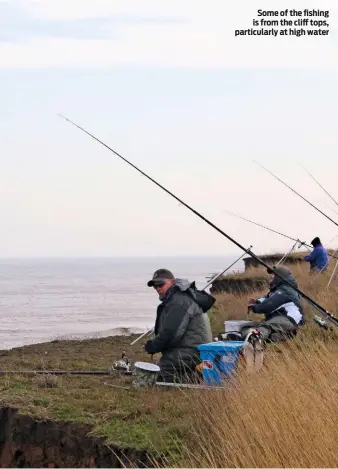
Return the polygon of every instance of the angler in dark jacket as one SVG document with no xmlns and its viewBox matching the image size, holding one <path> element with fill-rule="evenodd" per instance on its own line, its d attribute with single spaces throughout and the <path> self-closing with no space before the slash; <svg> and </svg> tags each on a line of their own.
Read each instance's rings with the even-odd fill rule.
<svg viewBox="0 0 338 469">
<path fill-rule="evenodd" d="M 197 290 L 195 284 L 183 279 L 175 279 L 172 273 L 165 269 L 160 269 L 154 273 L 152 279 L 148 282 L 148 286 L 154 287 L 159 295 L 161 302 L 157 309 L 157 315 L 155 325 L 155 337 L 146 343 L 145 349 L 149 354 L 162 353 L 158 364 L 161 370 L 161 378 L 165 381 L 174 381 L 177 377 L 182 378 L 183 374 L 195 371 L 196 365 L 200 363 L 200 356 L 197 347 L 202 344 L 213 341 L 210 323 L 207 311 L 213 306 L 215 299 L 206 292 Z"/>
<path fill-rule="evenodd" d="M 248 309 L 255 313 L 265 315 L 265 320 L 257 324 L 257 328 L 262 334 L 264 340 L 276 341 L 285 340 L 293 336 L 297 332 L 298 328 L 304 321 L 302 307 L 299 294 L 289 285 L 283 280 L 284 279 L 297 288 L 297 283 L 290 270 L 284 267 L 275 267 L 274 269 L 282 278 L 275 276 L 269 268 L 267 272 L 272 273 L 269 293 L 265 296 L 257 300 L 250 300 Z M 255 327 L 253 323 L 242 328 L 241 333 L 245 336 L 249 327 Z"/>
<path fill-rule="evenodd" d="M 314 248 L 312 252 L 308 255 L 304 257 L 304 260 L 310 263 L 310 271 L 314 272 L 325 271 L 328 265 L 328 255 L 327 251 L 322 244 L 319 237 L 315 237 L 311 243 Z"/>
</svg>

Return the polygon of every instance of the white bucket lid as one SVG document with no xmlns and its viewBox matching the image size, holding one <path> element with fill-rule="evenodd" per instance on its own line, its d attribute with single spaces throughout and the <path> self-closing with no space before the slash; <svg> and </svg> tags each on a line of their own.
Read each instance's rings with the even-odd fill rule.
<svg viewBox="0 0 338 469">
<path fill-rule="evenodd" d="M 135 367 L 141 369 L 145 371 L 154 372 L 158 372 L 160 371 L 160 367 L 157 365 L 153 363 L 143 362 L 136 362 L 135 365 Z"/>
<path fill-rule="evenodd" d="M 228 321 L 224 321 L 224 324 L 234 325 L 238 324 L 242 325 L 241 324 L 252 322 L 248 320 L 226 320 Z"/>
</svg>

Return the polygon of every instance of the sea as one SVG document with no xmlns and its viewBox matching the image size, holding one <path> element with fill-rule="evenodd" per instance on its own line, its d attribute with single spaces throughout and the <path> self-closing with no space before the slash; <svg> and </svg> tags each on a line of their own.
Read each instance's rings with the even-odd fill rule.
<svg viewBox="0 0 338 469">
<path fill-rule="evenodd" d="M 172 271 L 176 277 L 195 281 L 198 288 L 203 288 L 212 275 L 223 270 L 235 260 L 237 256 L 223 256 L 225 257 L 115 258 L 38 259 L 0 259 L 0 350 L 56 340 L 94 338 L 145 332 L 153 326 L 159 301 L 157 293 L 145 285 L 157 268 L 166 268 Z M 230 271 L 242 271 L 245 265 L 240 261 Z"/>
</svg>

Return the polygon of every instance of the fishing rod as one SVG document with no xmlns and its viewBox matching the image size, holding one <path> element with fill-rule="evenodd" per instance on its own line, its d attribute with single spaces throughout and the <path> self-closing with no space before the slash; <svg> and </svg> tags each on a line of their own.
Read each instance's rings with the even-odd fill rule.
<svg viewBox="0 0 338 469">
<path fill-rule="evenodd" d="M 260 227 L 261 227 L 272 232 L 280 235 L 286 238 L 300 243 L 300 245 L 304 245 L 306 247 L 310 249 L 312 249 L 312 246 L 309 245 L 304 242 L 300 241 L 300 240 L 289 236 L 277 231 L 270 228 L 266 226 L 253 221 L 238 215 L 232 213 L 225 210 L 222 210 L 226 213 L 230 215 L 248 222 Z"/>
<path fill-rule="evenodd" d="M 80 126 L 69 119 L 59 114 L 59 116 L 82 131 L 109 150 L 129 165 L 164 191 L 206 223 L 246 253 L 246 248 L 208 219 L 170 191 L 132 163 L 95 136 Z M 247 253 L 259 263 L 274 273 L 275 276 L 283 281 L 295 290 L 300 295 L 305 299 L 316 309 L 331 322 L 338 327 L 338 319 L 315 301 L 308 296 L 279 274 L 275 269 L 271 267 L 261 259 L 250 249 Z"/>
<path fill-rule="evenodd" d="M 337 226 L 338 226 L 338 223 L 336 222 L 321 210 L 294 189 L 283 181 L 278 177 L 262 165 L 256 161 L 254 159 L 254 162 L 267 172 L 284 185 L 301 198 L 316 210 L 320 213 Z"/>
<path fill-rule="evenodd" d="M 202 290 L 204 290 L 209 286 L 218 278 L 225 273 L 230 270 L 231 266 L 232 267 L 244 257 L 250 251 L 253 246 L 251 245 L 247 248 L 243 254 L 231 264 L 221 272 L 220 273 L 215 275 L 203 288 Z"/>
<path fill-rule="evenodd" d="M 299 242 L 299 247 L 304 246 L 309 250 L 313 250 L 313 247 L 304 242 L 303 242 L 298 239 L 289 236 L 277 231 L 270 228 L 266 226 L 253 221 L 249 219 L 243 217 L 224 210 L 222 210 L 226 213 L 230 215 L 248 222 L 265 229 L 277 234 L 278 234 L 286 238 L 294 241 Z M 330 244 L 338 235 L 337 235 L 327 244 Z M 338 257 L 337 257 L 333 255 L 330 257 L 337 259 L 338 261 Z"/>
<path fill-rule="evenodd" d="M 253 246 L 251 244 L 250 247 L 237 259 L 229 266 L 221 272 L 217 274 L 203 287 L 201 291 L 203 291 L 209 286 L 218 278 L 225 273 L 232 267 L 240 260 L 244 257 Z M 145 336 L 147 336 L 151 334 L 154 330 L 153 326 L 152 328 L 147 331 L 134 340 L 130 345 L 132 346 Z"/>
<path fill-rule="evenodd" d="M 332 273 L 332 274 L 327 285 L 327 289 L 329 287 L 333 279 L 336 278 L 336 271 L 338 267 L 338 261 L 337 261 Z"/>
<path fill-rule="evenodd" d="M 227 213 L 227 214 L 240 219 L 248 222 L 265 229 L 271 231 L 282 236 L 285 238 L 291 239 L 292 241 L 296 241 L 296 243 L 300 243 L 298 247 L 305 246 L 309 251 L 314 248 L 313 247 L 303 241 L 298 240 L 300 239 L 292 238 L 292 237 L 268 227 L 269 226 L 261 225 L 261 224 L 243 217 L 234 213 L 228 212 L 227 210 L 223 210 L 223 212 Z M 337 251 L 336 251 L 330 256 L 332 260 L 333 259 L 337 259 L 338 261 L 338 257 L 334 255 Z M 332 243 L 332 241 L 338 237 L 338 235 L 335 235 L 328 243 L 328 244 Z M 286 254 L 289 255 L 290 253 Z"/>
<path fill-rule="evenodd" d="M 329 205 L 325 203 L 324 205 L 332 211 L 337 214 L 338 214 L 338 212 L 331 207 Z"/>
<path fill-rule="evenodd" d="M 319 186 L 331 199 L 338 207 L 338 203 L 333 197 L 312 174 L 300 163 L 298 163 Z"/>
<path fill-rule="evenodd" d="M 124 375 L 132 375 L 133 373 L 131 369 L 132 363 L 126 356 L 126 352 L 123 351 L 121 359 L 114 362 L 112 367 L 108 370 L 54 370 L 56 369 L 44 370 L 0 370 L 0 375 L 9 374 L 16 374 L 33 375 L 40 374 L 44 375 L 48 374 L 61 375 L 93 375 L 106 376 L 114 374 L 117 372 Z"/>
<path fill-rule="evenodd" d="M 289 251 L 285 254 L 284 255 L 278 262 L 276 265 L 276 267 L 277 267 L 285 261 L 289 255 L 293 252 L 297 245 L 299 241 L 298 239 L 296 242 Z"/>
<path fill-rule="evenodd" d="M 85 371 L 79 370 L 16 370 L 0 370 L 0 375 L 9 374 L 22 374 L 26 375 L 37 374 L 43 374 L 66 375 L 111 375 L 112 373 L 108 371 L 99 371 L 89 370 Z"/>
</svg>

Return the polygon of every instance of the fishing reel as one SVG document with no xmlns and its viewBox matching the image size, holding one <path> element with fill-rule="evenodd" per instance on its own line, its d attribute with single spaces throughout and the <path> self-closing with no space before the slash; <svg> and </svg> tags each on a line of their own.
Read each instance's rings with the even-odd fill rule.
<svg viewBox="0 0 338 469">
<path fill-rule="evenodd" d="M 243 340 L 243 336 L 240 332 L 236 331 L 231 332 L 221 333 L 217 336 L 217 340 L 226 341 L 241 341 Z M 248 332 L 245 341 L 251 343 L 256 342 L 260 340 L 262 340 L 262 334 L 257 329 L 253 328 L 250 328 Z"/>
<path fill-rule="evenodd" d="M 329 328 L 328 324 L 321 318 L 319 316 L 315 316 L 313 319 L 313 321 L 321 327 L 325 329 L 326 330 L 330 329 Z"/>
<path fill-rule="evenodd" d="M 220 341 L 240 341 L 242 340 L 242 336 L 239 332 L 235 331 L 233 332 L 231 332 L 219 333 L 215 340 Z"/>
<path fill-rule="evenodd" d="M 298 239 L 297 242 L 299 243 L 298 248 L 299 249 L 306 245 L 306 243 Z"/>
<path fill-rule="evenodd" d="M 249 342 L 254 343 L 252 342 L 261 341 L 263 338 L 263 334 L 257 329 L 250 329 L 247 337 L 248 341 Z"/>
<path fill-rule="evenodd" d="M 131 368 L 132 364 L 132 362 L 126 357 L 126 353 L 122 351 L 122 356 L 120 360 L 115 361 L 112 366 L 110 371 L 115 372 L 120 372 L 124 374 L 132 374 Z"/>
</svg>

